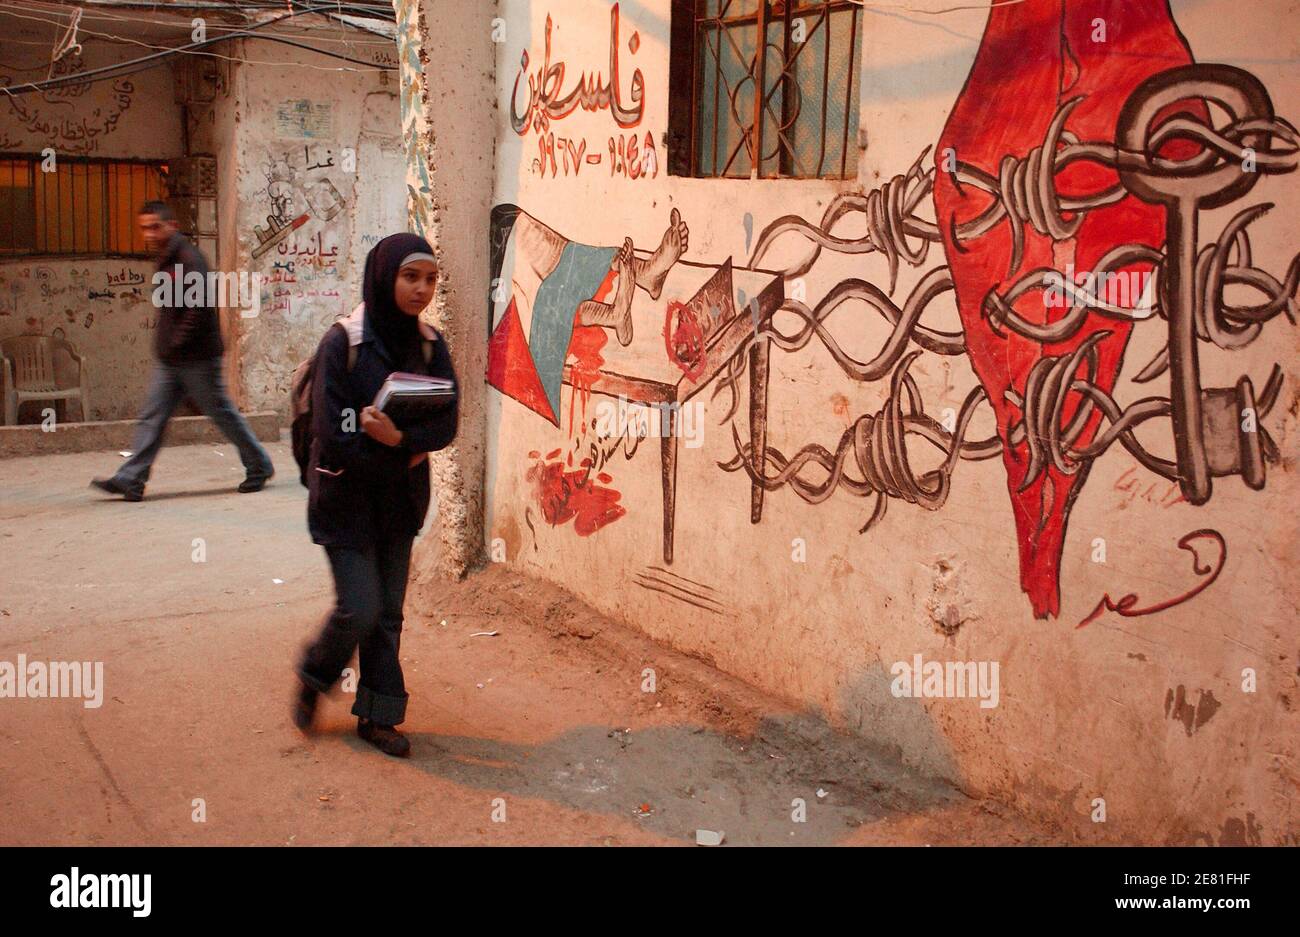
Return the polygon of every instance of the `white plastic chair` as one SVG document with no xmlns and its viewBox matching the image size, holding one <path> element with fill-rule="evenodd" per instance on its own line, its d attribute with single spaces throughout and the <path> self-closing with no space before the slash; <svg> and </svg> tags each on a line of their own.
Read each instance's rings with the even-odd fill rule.
<svg viewBox="0 0 1300 937">
<path fill-rule="evenodd" d="M 24 402 L 31 400 L 46 400 L 75 399 L 79 402 L 81 421 L 87 421 L 86 389 L 87 381 L 87 363 L 70 342 L 54 337 L 25 335 L 0 340 L 0 358 L 3 362 L 4 380 L 4 425 L 16 425 L 19 406 Z M 54 352 L 63 350 L 77 363 L 78 371 L 76 386 L 60 386 L 54 364 Z"/>
</svg>

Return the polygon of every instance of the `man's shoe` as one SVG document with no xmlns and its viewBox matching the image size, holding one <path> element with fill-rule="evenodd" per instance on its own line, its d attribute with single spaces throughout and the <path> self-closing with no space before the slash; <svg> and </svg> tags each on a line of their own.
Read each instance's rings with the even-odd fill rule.
<svg viewBox="0 0 1300 937">
<path fill-rule="evenodd" d="M 366 719 L 359 719 L 357 731 L 359 736 L 385 753 L 395 757 L 408 757 L 410 752 L 410 741 L 392 726 L 385 726 L 374 723 Z"/>
<path fill-rule="evenodd" d="M 91 481 L 90 486 L 99 490 L 112 494 L 120 495 L 125 501 L 138 502 L 143 499 L 143 490 L 128 488 L 112 478 L 96 478 Z"/>
<path fill-rule="evenodd" d="M 266 484 L 273 476 L 274 472 L 263 475 L 249 475 L 238 485 L 238 491 L 242 493 L 256 492 L 262 490 Z"/>
<path fill-rule="evenodd" d="M 304 733 L 310 732 L 319 695 L 317 690 L 303 683 L 294 700 L 291 714 L 295 726 Z"/>
</svg>

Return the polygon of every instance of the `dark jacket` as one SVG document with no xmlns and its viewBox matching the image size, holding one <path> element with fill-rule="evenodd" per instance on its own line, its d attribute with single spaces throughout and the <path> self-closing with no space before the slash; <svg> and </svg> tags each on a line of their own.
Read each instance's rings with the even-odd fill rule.
<svg viewBox="0 0 1300 937">
<path fill-rule="evenodd" d="M 395 363 L 366 321 L 353 368 L 348 372 L 348 336 L 342 327 L 330 327 L 318 348 L 312 390 L 313 439 L 308 470 L 308 523 L 314 543 L 361 548 L 382 539 L 416 535 L 424 523 L 430 500 L 430 477 L 427 457 L 410 469 L 411 455 L 443 449 L 454 440 L 458 424 L 458 404 L 439 410 L 427 423 L 405 428 L 402 444 L 389 448 L 366 435 L 360 428 L 360 412 L 371 403 L 388 375 L 395 370 L 422 373 L 457 381 L 445 341 L 434 329 L 431 360 L 426 366 L 421 356 Z M 351 431 L 344 428 L 346 409 L 352 411 Z"/>
<path fill-rule="evenodd" d="M 211 305 L 186 306 L 184 299 L 186 274 L 199 273 L 203 278 L 203 301 L 212 301 L 207 286 L 208 266 L 201 252 L 181 232 L 174 232 L 168 242 L 165 257 L 159 261 L 157 271 L 172 278 L 170 303 L 160 304 L 154 343 L 155 355 L 162 361 L 169 364 L 206 360 L 220 357 L 224 351 L 216 309 Z M 178 264 L 180 277 L 176 278 Z"/>
</svg>

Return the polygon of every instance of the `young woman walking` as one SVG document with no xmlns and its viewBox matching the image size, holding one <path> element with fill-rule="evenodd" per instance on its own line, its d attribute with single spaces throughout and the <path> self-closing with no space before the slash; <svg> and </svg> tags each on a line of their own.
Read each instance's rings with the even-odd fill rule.
<svg viewBox="0 0 1300 937">
<path fill-rule="evenodd" d="M 297 671 L 302 683 L 293 708 L 294 723 L 305 732 L 310 731 L 318 697 L 332 688 L 357 650 L 360 672 L 352 713 L 359 717 L 358 735 L 389 755 L 408 756 L 410 741 L 395 728 L 404 721 L 408 696 L 398 655 L 412 541 L 423 525 L 431 497 L 427 453 L 447 446 L 457 434 L 457 404 L 447 405 L 423 422 L 401 429 L 370 404 L 391 372 L 411 372 L 456 380 L 449 354 L 441 335 L 418 318 L 433 297 L 439 270 L 429 243 L 414 234 L 394 234 L 380 241 L 367 256 L 363 282 L 363 305 L 327 332 L 318 349 L 312 387 L 312 445 L 308 471 L 309 493 L 308 520 L 313 541 L 325 547 L 333 577 L 337 602 L 314 641 L 304 649 Z"/>
</svg>

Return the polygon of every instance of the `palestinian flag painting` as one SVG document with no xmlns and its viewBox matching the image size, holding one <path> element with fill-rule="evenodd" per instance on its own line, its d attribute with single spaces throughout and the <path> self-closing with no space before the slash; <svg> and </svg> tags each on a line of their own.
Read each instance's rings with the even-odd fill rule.
<svg viewBox="0 0 1300 937">
<path fill-rule="evenodd" d="M 509 205 L 499 205 L 492 212 L 492 288 L 487 381 L 493 386 L 559 427 L 560 395 L 564 369 L 580 305 L 586 301 L 609 302 L 618 276 L 611 267 L 618 249 L 594 247 L 569 241 Z M 524 225 L 515 224 L 520 215 L 527 219 Z"/>
</svg>

